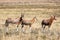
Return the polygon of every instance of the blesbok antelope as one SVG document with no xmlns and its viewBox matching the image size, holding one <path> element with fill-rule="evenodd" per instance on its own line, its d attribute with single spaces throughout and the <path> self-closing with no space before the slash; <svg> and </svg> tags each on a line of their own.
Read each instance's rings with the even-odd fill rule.
<svg viewBox="0 0 60 40">
<path fill-rule="evenodd" d="M 43 29 L 44 30 L 47 25 L 49 29 L 50 28 L 53 21 L 56 20 L 55 16 L 52 16 L 48 19 L 46 19 L 42 20 L 41 24 Z"/>
<path fill-rule="evenodd" d="M 21 24 L 23 29 L 24 25 L 28 25 L 30 28 L 31 31 L 31 27 L 32 25 L 35 21 L 36 17 L 32 18 L 34 19 L 29 20 L 25 20 L 23 19 Z"/>
<path fill-rule="evenodd" d="M 18 27 L 21 22 L 23 17 L 25 16 L 23 15 L 21 15 L 21 17 L 13 19 L 11 18 L 7 18 L 5 22 L 5 25 L 7 29 L 6 28 L 6 33 L 8 33 L 8 28 L 9 24 L 16 24 L 17 26 L 17 30 L 18 32 Z"/>
</svg>

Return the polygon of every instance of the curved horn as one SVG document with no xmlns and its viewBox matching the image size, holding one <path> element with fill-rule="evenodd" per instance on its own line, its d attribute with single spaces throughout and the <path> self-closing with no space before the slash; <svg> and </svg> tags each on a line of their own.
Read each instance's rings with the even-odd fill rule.
<svg viewBox="0 0 60 40">
<path fill-rule="evenodd" d="M 25 14 L 21 13 L 21 17 L 24 17 L 24 15 Z"/>
</svg>

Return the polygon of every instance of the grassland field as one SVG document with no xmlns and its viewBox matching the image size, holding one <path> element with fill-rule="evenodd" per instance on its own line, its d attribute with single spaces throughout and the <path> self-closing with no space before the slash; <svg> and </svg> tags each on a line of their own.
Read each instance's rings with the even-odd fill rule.
<svg viewBox="0 0 60 40">
<path fill-rule="evenodd" d="M 2 9 L 0 9 L 0 40 L 60 40 L 60 8 L 48 8 L 46 7 L 46 8 L 33 8 L 32 6 L 31 8 L 29 7 L 29 8 L 26 7 L 26 8 L 2 8 Z M 14 18 L 20 17 L 22 12 L 24 14 L 24 19 L 29 20 L 32 19 L 35 16 L 37 17 L 38 21 L 36 20 L 36 22 L 32 26 L 31 28 L 32 28 L 32 32 L 31 33 L 29 32 L 29 26 L 26 26 L 23 28 L 25 30 L 24 32 L 21 32 L 21 29 L 20 28 L 21 28 L 21 25 L 19 25 L 19 32 L 16 32 L 16 29 L 17 27 L 16 27 L 16 24 L 10 24 L 8 28 L 9 28 L 9 35 L 5 35 L 5 33 L 4 33 L 5 31 L 4 31 L 5 26 L 4 26 L 5 21 L 7 18 L 12 18 L 13 20 Z M 41 28 L 41 22 L 44 19 L 50 18 L 51 15 L 55 15 L 57 20 L 54 20 L 54 22 L 52 24 L 50 29 L 50 32 L 48 31 L 48 27 L 47 26 L 45 30 L 47 31 L 44 33 L 42 32 L 42 30 L 41 30 L 42 28 Z M 38 22 L 39 21 L 39 22 Z"/>
</svg>

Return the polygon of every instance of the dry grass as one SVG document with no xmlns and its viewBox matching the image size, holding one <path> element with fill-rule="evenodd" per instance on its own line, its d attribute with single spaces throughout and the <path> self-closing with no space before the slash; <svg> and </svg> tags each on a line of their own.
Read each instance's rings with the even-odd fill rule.
<svg viewBox="0 0 60 40">
<path fill-rule="evenodd" d="M 59 38 L 60 36 L 60 30 L 59 32 L 60 28 L 60 9 L 51 9 L 43 8 L 45 9 L 41 8 L 35 8 L 37 9 L 33 8 L 30 9 L 24 8 L 25 9 L 21 8 L 19 9 L 0 9 L 0 40 L 60 40 Z M 20 28 L 21 28 L 21 26 L 20 24 L 19 31 L 20 32 L 16 32 L 16 25 L 9 25 L 9 35 L 5 35 L 4 30 L 5 26 L 4 25 L 6 19 L 10 17 L 11 18 L 13 18 L 20 17 L 21 13 L 24 13 L 25 16 L 24 19 L 32 19 L 35 15 L 39 21 L 39 24 L 37 20 L 32 26 L 32 30 L 31 31 L 33 32 L 29 32 L 29 27 L 27 26 L 24 27 L 24 29 L 26 31 L 22 32 Z M 55 15 L 57 19 L 58 20 L 54 21 L 50 29 L 50 33 L 48 30 L 48 27 L 46 27 L 46 31 L 44 33 L 41 28 L 41 24 L 40 24 L 42 20 L 42 19 L 49 18 L 51 15 Z"/>
</svg>

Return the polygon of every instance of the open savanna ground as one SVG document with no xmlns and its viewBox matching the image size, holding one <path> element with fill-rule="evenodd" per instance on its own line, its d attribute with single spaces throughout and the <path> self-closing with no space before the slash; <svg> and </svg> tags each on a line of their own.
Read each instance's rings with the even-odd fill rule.
<svg viewBox="0 0 60 40">
<path fill-rule="evenodd" d="M 20 8 L 18 9 L 16 8 L 16 9 L 0 9 L 0 40 L 60 40 L 59 38 L 60 38 L 60 9 L 59 8 L 57 9 L 56 7 L 55 9 L 51 8 L 49 9 L 49 8 Z M 31 32 L 29 32 L 29 26 L 25 26 L 23 29 L 25 30 L 24 32 L 21 31 L 21 25 L 19 25 L 19 32 L 16 32 L 16 29 L 17 27 L 16 27 L 16 24 L 13 24 L 13 25 L 11 23 L 8 28 L 9 28 L 9 34 L 7 35 L 5 34 L 5 26 L 4 26 L 5 21 L 7 18 L 11 18 L 14 19 L 14 18 L 20 17 L 22 12 L 24 14 L 24 19 L 29 20 L 32 19 L 35 15 L 37 19 L 38 19 L 38 21 L 37 20 L 34 23 L 31 28 L 32 28 Z M 48 27 L 46 27 L 46 29 L 45 29 L 46 31 L 44 32 L 42 31 L 42 28 L 41 28 L 41 22 L 44 19 L 50 18 L 51 15 L 55 15 L 57 20 L 56 20 L 52 24 L 50 28 L 50 32 L 48 31 Z M 39 21 L 39 22 L 38 22 Z"/>
</svg>

